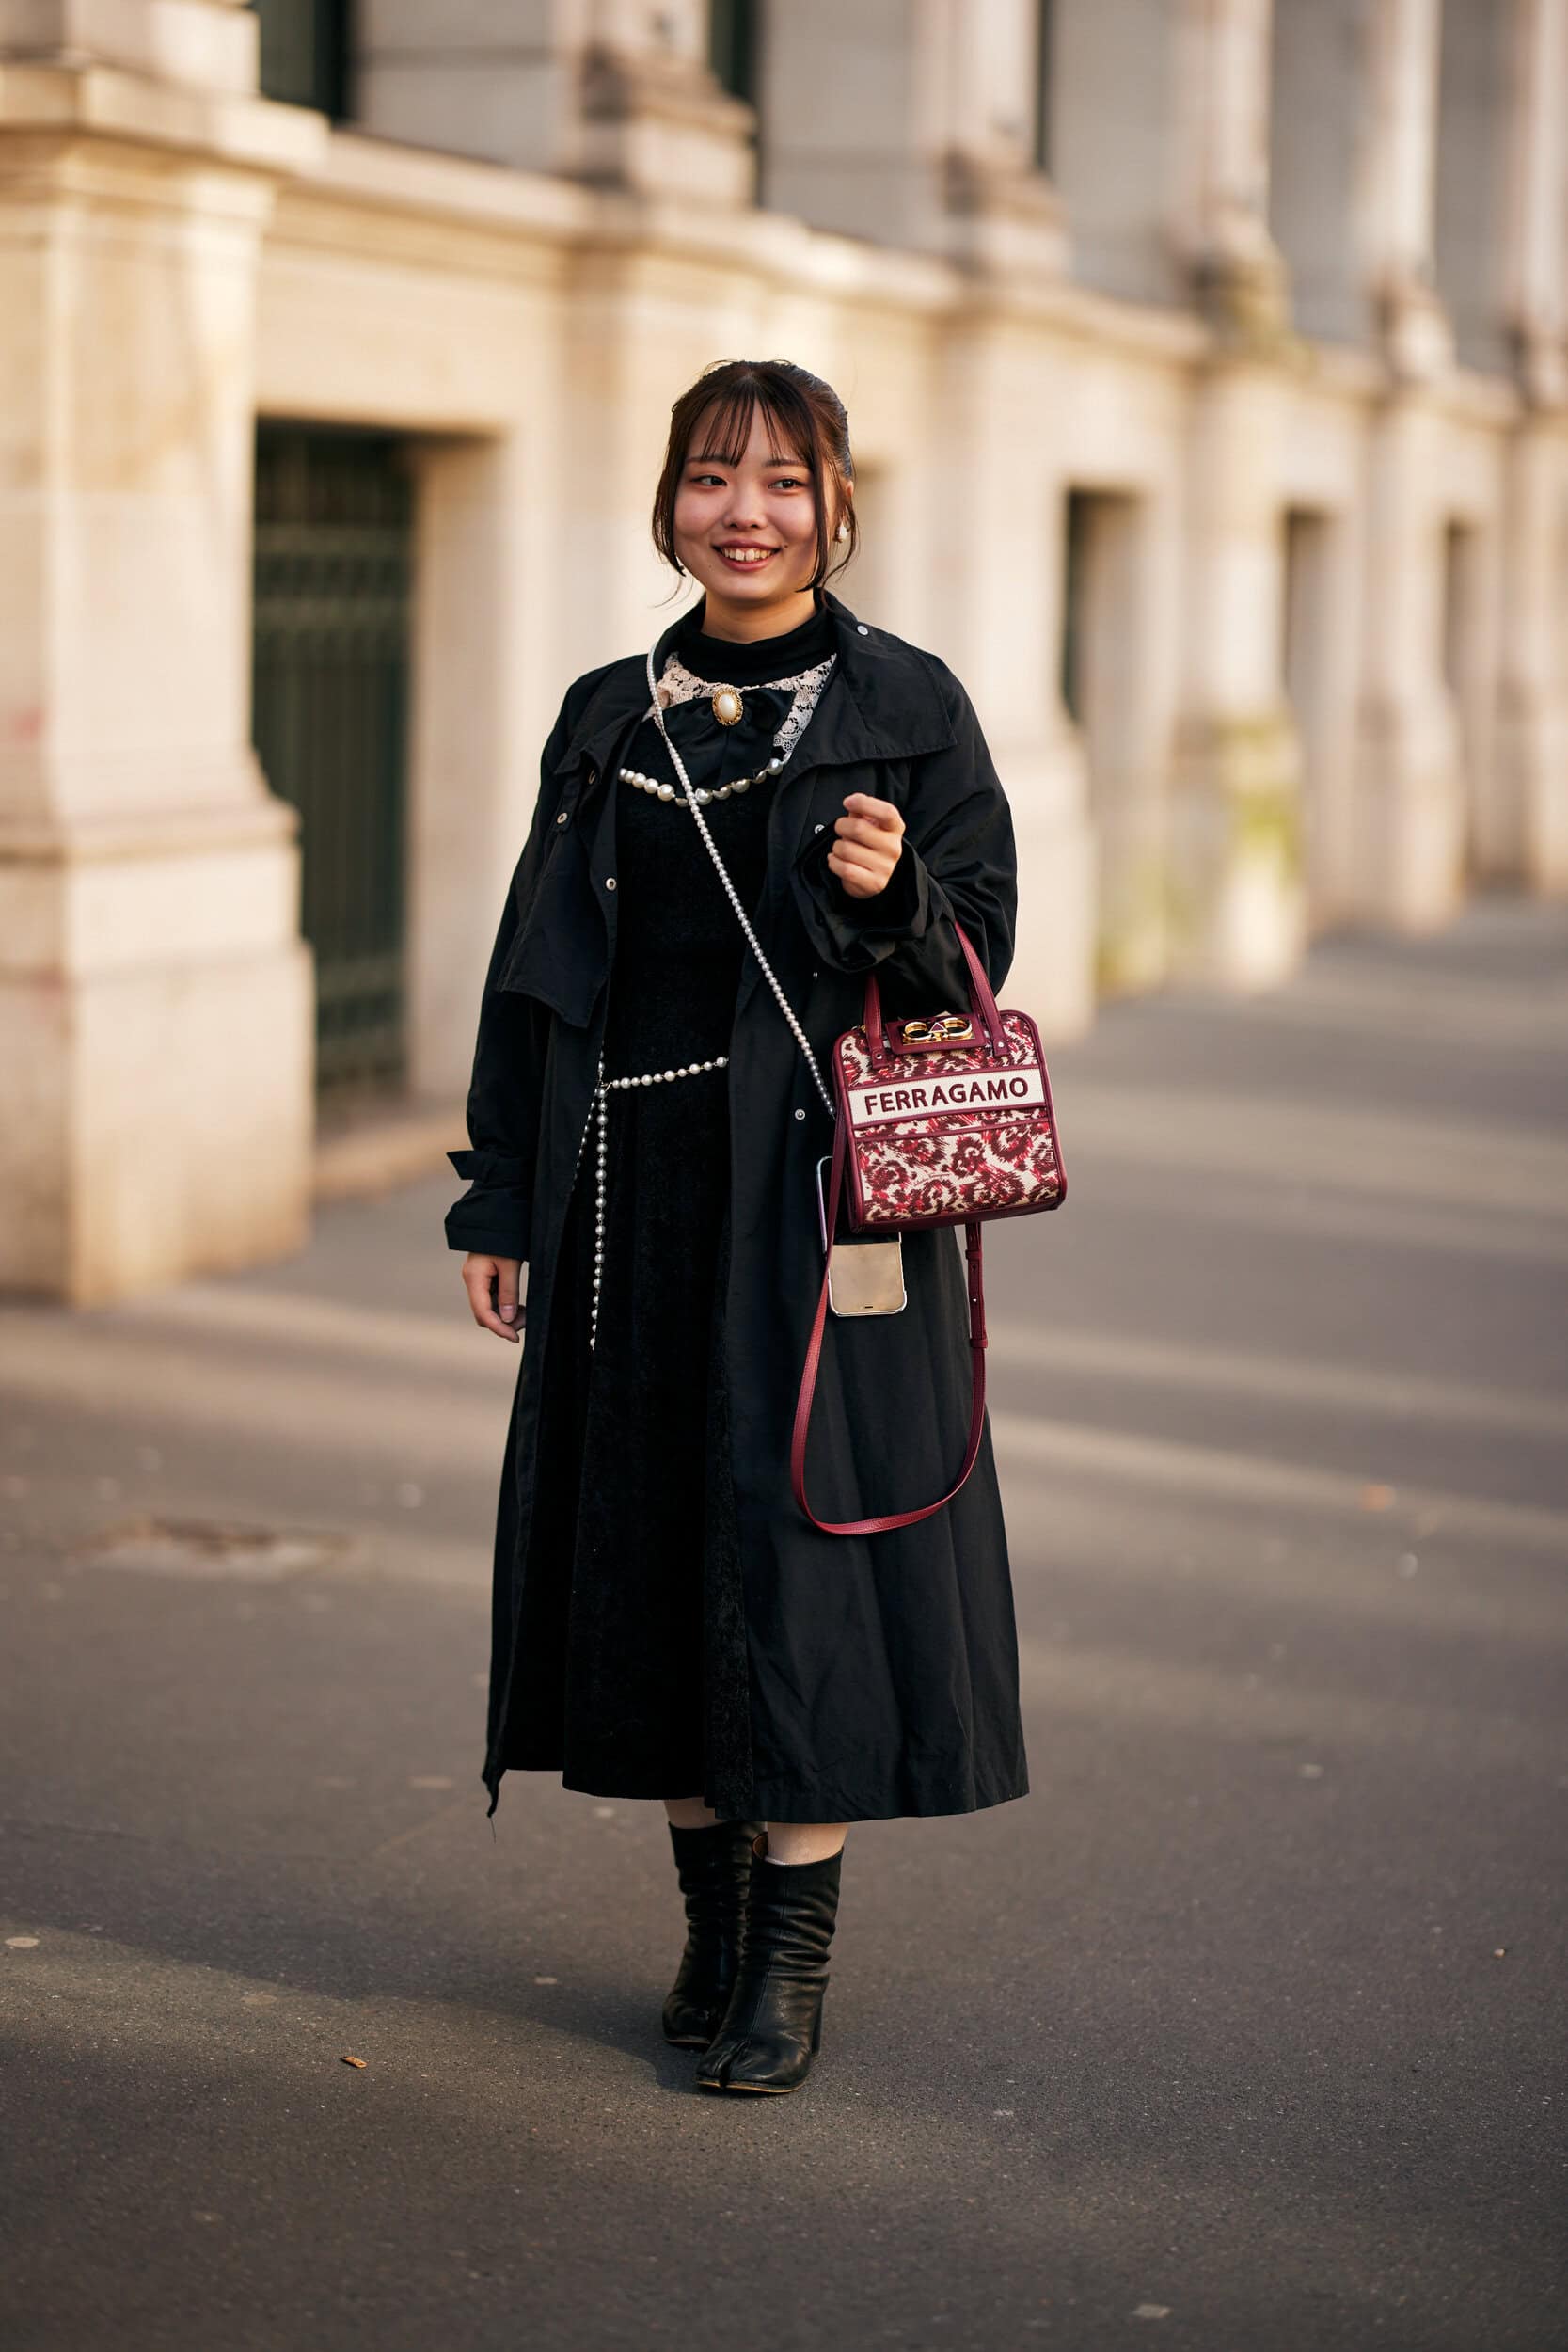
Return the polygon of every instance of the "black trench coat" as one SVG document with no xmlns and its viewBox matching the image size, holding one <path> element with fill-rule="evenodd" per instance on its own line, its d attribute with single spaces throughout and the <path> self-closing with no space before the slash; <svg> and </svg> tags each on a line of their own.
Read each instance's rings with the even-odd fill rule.
<svg viewBox="0 0 1568 2352">
<path fill-rule="evenodd" d="M 914 1526 L 859 1539 L 821 1534 L 799 1513 L 789 1486 L 789 1439 L 801 1363 L 821 1279 L 815 1167 L 833 1128 L 772 993 L 748 952 L 735 1007 L 729 1072 L 733 1237 L 726 1292 L 731 1454 L 744 1602 L 750 1779 L 704 1790 L 724 1809 L 780 1820 L 847 1820 L 971 1811 L 1026 1793 L 1006 1541 L 989 1429 L 970 1482 L 947 1508 Z M 826 1073 L 834 1038 L 861 1019 L 864 972 L 876 966 L 888 1010 L 928 1013 L 968 1003 L 952 916 L 958 917 L 997 990 L 1012 960 L 1017 869 L 1010 812 L 968 695 L 941 660 L 858 619 L 829 591 L 839 660 L 775 794 L 756 934 Z M 616 934 L 616 774 L 648 700 L 641 654 L 587 674 L 570 687 L 543 755 L 539 800 L 499 924 L 484 989 L 467 1110 L 471 1150 L 450 1155 L 471 1187 L 446 1218 L 449 1245 L 528 1261 L 526 1324 L 498 1517 L 488 1735 L 483 1774 L 494 1812 L 501 1775 L 527 1746 L 515 1690 L 539 1403 L 560 1247 L 596 1079 Z M 840 1521 L 923 1503 L 946 1489 L 961 1457 L 970 1403 L 967 1310 L 958 1235 L 942 1228 L 905 1236 L 906 1311 L 893 1317 L 830 1324 L 808 1454 L 808 1489 L 819 1516 Z M 851 900 L 824 865 L 845 796 L 857 788 L 895 803 L 907 828 L 894 880 L 876 899 Z"/>
</svg>

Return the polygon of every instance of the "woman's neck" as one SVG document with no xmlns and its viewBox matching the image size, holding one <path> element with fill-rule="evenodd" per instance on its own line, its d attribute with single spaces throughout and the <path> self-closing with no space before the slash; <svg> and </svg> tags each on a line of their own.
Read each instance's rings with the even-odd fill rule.
<svg viewBox="0 0 1568 2352">
<path fill-rule="evenodd" d="M 737 644 L 749 644 L 791 633 L 814 618 L 818 609 L 816 592 L 808 588 L 769 606 L 757 606 L 718 598 L 706 591 L 701 606 L 693 611 L 693 622 L 703 635 Z"/>
</svg>

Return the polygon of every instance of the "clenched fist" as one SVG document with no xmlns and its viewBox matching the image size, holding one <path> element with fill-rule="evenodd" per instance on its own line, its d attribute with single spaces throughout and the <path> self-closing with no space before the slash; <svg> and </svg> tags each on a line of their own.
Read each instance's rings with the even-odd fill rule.
<svg viewBox="0 0 1568 2352">
<path fill-rule="evenodd" d="M 844 800 L 845 814 L 834 822 L 835 840 L 826 862 L 848 895 L 861 899 L 876 896 L 886 887 L 900 856 L 905 824 L 895 804 L 863 792 L 853 792 Z"/>
</svg>

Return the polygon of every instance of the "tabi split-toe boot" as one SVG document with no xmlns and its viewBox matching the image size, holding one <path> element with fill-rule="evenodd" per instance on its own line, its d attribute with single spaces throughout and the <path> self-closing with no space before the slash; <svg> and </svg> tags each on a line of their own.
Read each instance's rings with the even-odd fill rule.
<svg viewBox="0 0 1568 2352">
<path fill-rule="evenodd" d="M 670 1828 L 688 1923 L 688 1938 L 675 1980 L 662 2010 L 665 2040 L 680 2047 L 705 2048 L 713 2039 L 725 2013 L 736 1973 L 756 1823 L 726 1822 L 692 1829 Z"/>
<path fill-rule="evenodd" d="M 823 1860 L 787 1867 L 766 1860 L 766 1835 L 755 1840 L 739 1968 L 721 2026 L 697 2071 L 701 2089 L 752 2094 L 784 2094 L 803 2086 L 820 2042 L 822 2003 L 829 1978 L 828 1956 L 836 1918 L 843 1850 Z"/>
</svg>

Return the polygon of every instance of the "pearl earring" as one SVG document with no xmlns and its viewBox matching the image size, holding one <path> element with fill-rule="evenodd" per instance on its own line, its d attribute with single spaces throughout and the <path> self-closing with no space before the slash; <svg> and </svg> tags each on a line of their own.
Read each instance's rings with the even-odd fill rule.
<svg viewBox="0 0 1568 2352">
<path fill-rule="evenodd" d="M 845 541 L 849 535 L 849 528 L 847 519 L 841 519 L 835 533 L 835 538 L 839 541 Z"/>
</svg>

